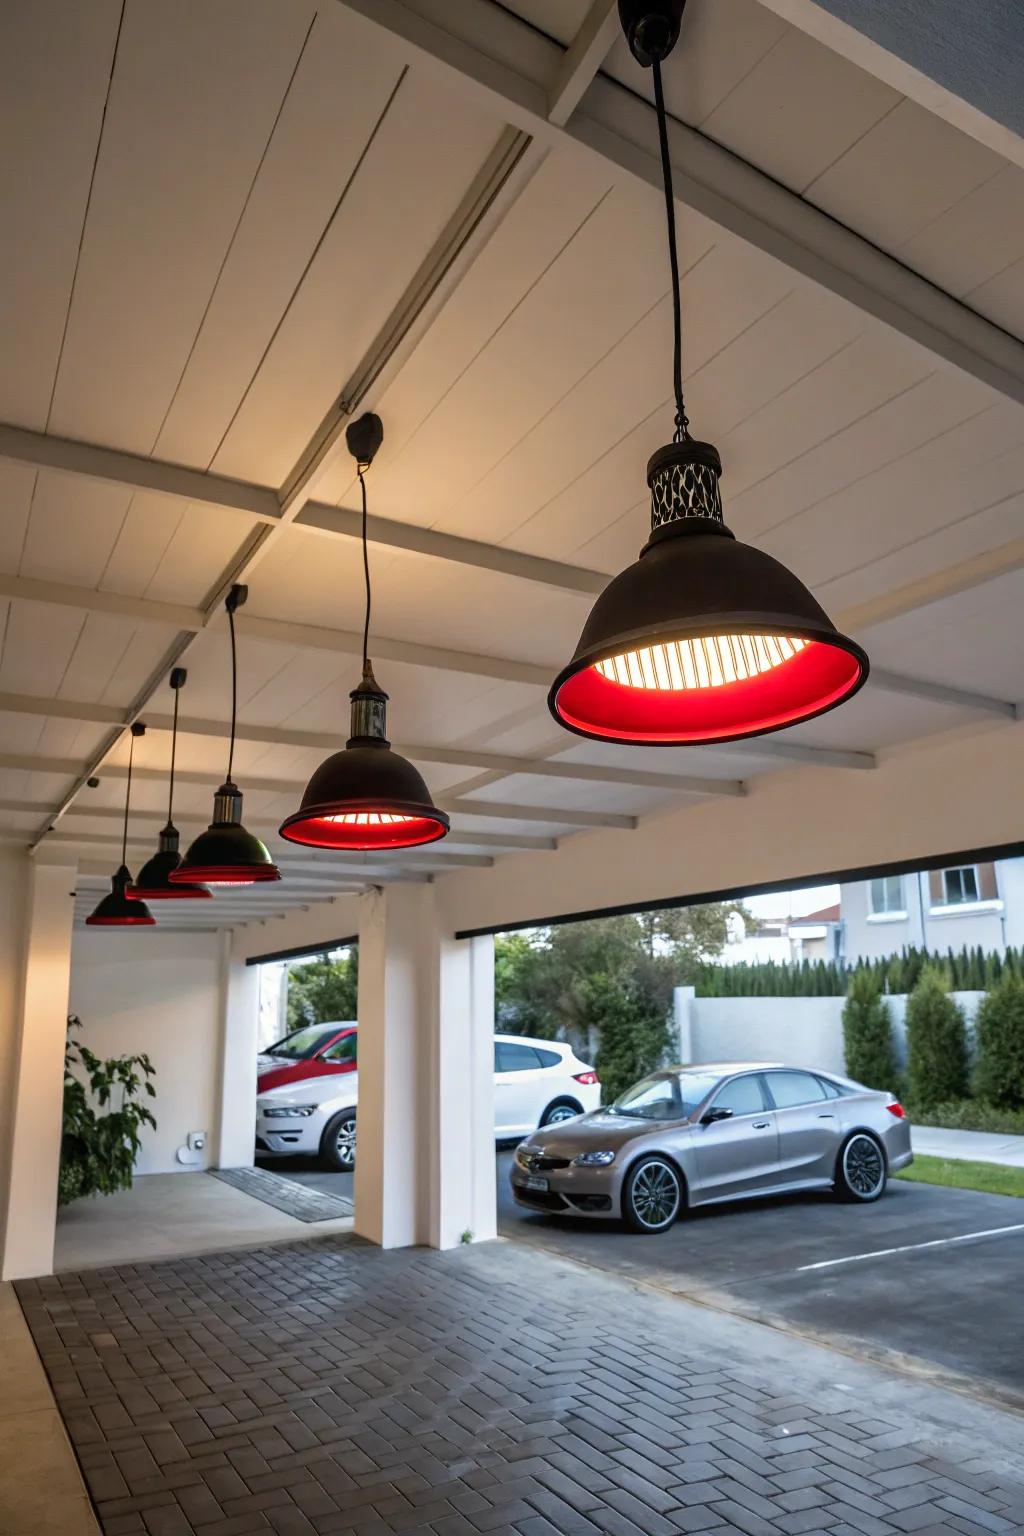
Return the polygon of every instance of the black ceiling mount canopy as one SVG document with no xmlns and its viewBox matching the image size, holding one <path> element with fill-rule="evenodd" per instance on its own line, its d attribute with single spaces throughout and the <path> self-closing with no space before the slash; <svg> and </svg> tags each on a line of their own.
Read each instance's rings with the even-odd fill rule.
<svg viewBox="0 0 1024 1536">
<path fill-rule="evenodd" d="M 265 844 L 242 825 L 242 794 L 232 777 L 237 721 L 237 654 L 234 613 L 247 601 L 248 587 L 235 583 L 227 593 L 224 603 L 229 625 L 231 661 L 231 711 L 230 740 L 226 779 L 215 793 L 211 825 L 194 840 L 181 862 L 166 876 L 170 882 L 222 886 L 240 886 L 280 880 L 281 875 Z"/>
<path fill-rule="evenodd" d="M 137 878 L 127 889 L 129 899 L 150 901 L 155 900 L 185 900 L 210 899 L 211 893 L 201 884 L 171 881 L 170 876 L 181 864 L 178 829 L 173 825 L 173 805 L 180 690 L 188 680 L 185 667 L 175 666 L 170 673 L 169 684 L 174 693 L 171 753 L 169 777 L 167 823 L 158 836 L 158 849 L 143 866 Z"/>
<path fill-rule="evenodd" d="M 383 442 L 383 425 L 378 415 L 366 413 L 346 428 L 346 443 L 355 461 L 362 502 L 362 553 L 365 593 L 361 680 L 350 696 L 350 734 L 344 749 L 325 760 L 310 778 L 298 810 L 284 821 L 279 834 L 288 841 L 311 847 L 367 851 L 407 848 L 437 841 L 449 831 L 449 818 L 433 804 L 427 785 L 414 765 L 392 750 L 386 734 L 387 695 L 375 679 L 368 651 L 372 603 L 367 532 L 367 500 L 365 476 Z"/>
<path fill-rule="evenodd" d="M 736 540 L 724 521 L 720 489 L 723 467 L 717 448 L 691 437 L 683 390 L 681 297 L 672 170 L 662 68 L 679 37 L 686 0 L 619 0 L 619 19 L 634 60 L 652 72 L 665 205 L 673 316 L 673 391 L 676 428 L 671 442 L 654 453 L 646 467 L 651 499 L 651 534 L 636 562 L 611 580 L 594 604 L 573 657 L 557 676 L 548 694 L 549 711 L 562 726 L 580 736 L 612 743 L 644 745 L 716 744 L 766 734 L 819 716 L 851 698 L 867 680 L 869 660 L 858 643 L 840 634 L 807 588 L 789 569 L 766 552 Z"/>
<path fill-rule="evenodd" d="M 136 720 L 130 727 L 129 756 L 122 838 L 122 863 L 111 878 L 111 891 L 103 897 L 86 920 L 86 925 L 93 927 L 130 927 L 155 926 L 155 920 L 143 900 L 129 898 L 127 893 L 132 878 L 126 862 L 128 825 L 135 741 L 145 735 L 145 724 Z"/>
</svg>

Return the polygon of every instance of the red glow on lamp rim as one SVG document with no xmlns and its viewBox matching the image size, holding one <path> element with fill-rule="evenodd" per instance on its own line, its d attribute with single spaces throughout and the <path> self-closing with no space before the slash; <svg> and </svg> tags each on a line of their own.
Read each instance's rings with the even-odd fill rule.
<svg viewBox="0 0 1024 1536">
<path fill-rule="evenodd" d="M 444 838 L 448 830 L 448 820 L 422 814 L 412 815 L 380 808 L 370 813 L 400 818 L 383 824 L 371 824 L 341 821 L 331 818 L 347 814 L 357 814 L 340 807 L 335 811 L 321 810 L 317 813 L 298 813 L 286 821 L 280 829 L 280 835 L 288 841 L 305 846 L 344 851 L 384 851 L 425 845 Z"/>
<path fill-rule="evenodd" d="M 282 875 L 275 865 L 244 866 L 202 866 L 182 872 L 173 870 L 167 878 L 174 884 L 229 885 L 245 885 L 280 880 Z"/>
<path fill-rule="evenodd" d="M 85 919 L 85 926 L 156 926 L 156 920 L 150 915 L 139 916 L 101 917 L 91 916 Z"/>
<path fill-rule="evenodd" d="M 607 651 L 559 678 L 552 695 L 553 709 L 560 722 L 575 733 L 595 739 L 642 745 L 715 744 L 770 733 L 821 715 L 851 697 L 867 678 L 867 661 L 860 649 L 839 636 L 834 643 L 808 634 L 806 646 L 783 664 L 753 676 L 718 685 L 675 690 L 632 687 L 606 678 L 597 669 L 597 663 L 622 652 L 626 646 Z M 647 644 L 658 644 L 672 637 L 652 636 Z M 799 637 L 798 629 L 787 633 Z"/>
<path fill-rule="evenodd" d="M 183 883 L 176 886 L 164 886 L 157 888 L 148 888 L 134 884 L 127 887 L 125 893 L 128 899 L 145 901 L 154 900 L 183 899 L 211 899 L 211 893 L 196 883 Z"/>
</svg>

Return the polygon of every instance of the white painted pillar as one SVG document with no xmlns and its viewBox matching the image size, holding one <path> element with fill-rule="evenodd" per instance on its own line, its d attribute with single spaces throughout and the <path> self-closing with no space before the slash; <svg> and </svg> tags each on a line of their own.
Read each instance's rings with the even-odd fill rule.
<svg viewBox="0 0 1024 1536">
<path fill-rule="evenodd" d="M 77 867 L 32 863 L 29 876 L 14 1063 L 7 1216 L 1 1278 L 8 1280 L 50 1274 L 53 1266 L 63 1102 L 63 1070 L 69 990 L 73 905 Z"/>
<path fill-rule="evenodd" d="M 257 1082 L 257 1046 L 259 1003 L 259 972 L 257 966 L 247 966 L 243 958 L 234 951 L 232 931 L 225 929 L 221 931 L 221 1018 L 218 1133 L 212 1165 L 220 1168 L 249 1167 L 253 1165 Z"/>
<path fill-rule="evenodd" d="M 442 930 L 434 885 L 395 885 L 360 898 L 358 1146 L 355 1177 L 355 1230 L 385 1248 L 425 1242 L 442 1248 L 457 1244 L 468 1231 L 476 1240 L 495 1236 L 495 1213 L 493 1112 L 493 945 L 490 940 L 456 941 Z"/>
<path fill-rule="evenodd" d="M 673 991 L 673 1010 L 678 1042 L 678 1061 L 682 1064 L 691 1064 L 694 1059 L 694 1018 L 696 993 L 694 986 L 676 986 Z"/>
</svg>

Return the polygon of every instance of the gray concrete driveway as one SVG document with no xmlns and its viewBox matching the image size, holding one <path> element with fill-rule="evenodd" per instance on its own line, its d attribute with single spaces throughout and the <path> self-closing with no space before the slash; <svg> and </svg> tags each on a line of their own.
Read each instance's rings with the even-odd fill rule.
<svg viewBox="0 0 1024 1536">
<path fill-rule="evenodd" d="M 867 1207 L 844 1205 L 822 1194 L 745 1202 L 694 1211 L 661 1236 L 637 1236 L 614 1224 L 535 1215 L 514 1205 L 507 1180 L 512 1152 L 498 1155 L 499 1227 L 502 1235 L 726 1311 L 803 1333 L 869 1358 L 907 1365 L 918 1362 L 938 1378 L 968 1377 L 979 1389 L 1024 1406 L 1024 1200 L 894 1181 L 882 1201 Z"/>
</svg>

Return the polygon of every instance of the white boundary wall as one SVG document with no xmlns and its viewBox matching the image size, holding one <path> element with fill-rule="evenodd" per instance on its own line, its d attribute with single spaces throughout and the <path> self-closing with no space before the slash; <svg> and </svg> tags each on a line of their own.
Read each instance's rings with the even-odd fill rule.
<svg viewBox="0 0 1024 1536">
<path fill-rule="evenodd" d="M 674 1013 L 680 1061 L 689 1062 L 714 1061 L 775 1061 L 845 1074 L 842 1026 L 843 997 L 800 997 L 696 998 L 693 987 L 678 987 L 674 994 Z M 897 1062 L 902 1066 L 906 1063 L 905 1021 L 907 994 L 888 996 Z M 970 1028 L 983 992 L 959 992 L 951 994 L 962 1006 Z"/>
</svg>

